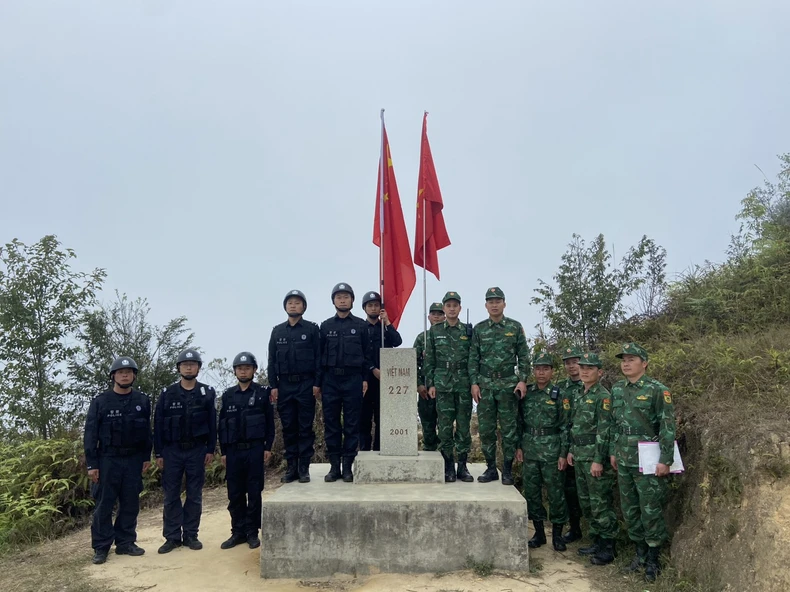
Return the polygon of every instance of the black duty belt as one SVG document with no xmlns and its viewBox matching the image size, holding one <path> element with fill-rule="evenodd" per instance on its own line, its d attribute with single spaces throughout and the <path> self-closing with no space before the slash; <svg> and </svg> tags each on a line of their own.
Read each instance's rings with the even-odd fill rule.
<svg viewBox="0 0 790 592">
<path fill-rule="evenodd" d="M 555 427 L 549 427 L 547 428 L 526 428 L 526 432 L 532 436 L 544 436 L 555 435 L 559 434 L 559 429 Z"/>
<path fill-rule="evenodd" d="M 181 450 L 190 450 L 194 448 L 200 444 L 202 444 L 201 442 L 193 441 L 187 441 L 183 442 L 179 442 L 175 443 Z"/>
<path fill-rule="evenodd" d="M 330 372 L 336 376 L 356 375 L 361 373 L 361 370 L 357 368 L 332 368 Z"/>
<path fill-rule="evenodd" d="M 580 435 L 571 435 L 571 442 L 575 445 L 583 446 L 596 444 L 596 434 L 582 434 Z"/>
<path fill-rule="evenodd" d="M 291 374 L 286 377 L 288 382 L 296 383 L 301 382 L 307 380 L 314 379 L 315 374 Z"/>
<path fill-rule="evenodd" d="M 107 447 L 101 451 L 111 455 L 126 456 L 133 455 L 138 453 L 141 451 L 137 448 L 133 447 Z"/>
<path fill-rule="evenodd" d="M 240 442 L 229 444 L 229 447 L 234 450 L 248 450 L 261 443 L 263 440 L 255 440 L 257 441 L 244 442 Z"/>
</svg>

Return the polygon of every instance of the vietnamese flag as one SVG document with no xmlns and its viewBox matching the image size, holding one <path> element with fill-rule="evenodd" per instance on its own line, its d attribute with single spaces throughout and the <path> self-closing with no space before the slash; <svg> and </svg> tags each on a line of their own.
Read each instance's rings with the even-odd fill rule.
<svg viewBox="0 0 790 592">
<path fill-rule="evenodd" d="M 451 244 L 445 225 L 442 212 L 443 206 L 442 198 L 427 135 L 427 111 L 424 116 L 422 132 L 420 166 L 418 181 L 417 211 L 416 224 L 414 258 L 415 264 L 434 274 L 436 278 L 440 279 L 437 251 Z"/>
<path fill-rule="evenodd" d="M 382 151 L 384 167 L 380 157 L 373 236 L 373 243 L 381 248 L 380 267 L 380 278 L 382 282 L 382 306 L 386 309 L 390 322 L 397 328 L 408 300 L 416 284 L 416 275 L 411 257 L 410 247 L 397 186 L 382 113 Z"/>
</svg>

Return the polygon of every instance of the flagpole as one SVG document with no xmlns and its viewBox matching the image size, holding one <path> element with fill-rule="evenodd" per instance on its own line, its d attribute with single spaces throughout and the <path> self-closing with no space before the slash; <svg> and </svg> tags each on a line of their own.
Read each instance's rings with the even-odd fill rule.
<svg viewBox="0 0 790 592">
<path fill-rule="evenodd" d="M 425 192 L 423 192 L 421 208 L 422 224 L 422 235 L 423 273 L 423 303 L 424 309 L 423 322 L 424 326 L 423 337 L 423 346 L 425 351 L 427 348 L 427 326 L 428 322 L 427 318 L 428 314 L 427 305 L 427 283 L 426 260 L 426 211 L 425 207 L 426 201 L 424 196 Z M 424 117 L 427 117 L 428 112 L 424 111 Z M 419 190 L 419 181 L 418 183 L 418 192 Z"/>
<path fill-rule="evenodd" d="M 386 165 L 385 160 L 386 156 L 385 151 L 385 138 L 384 111 L 383 107 L 380 112 L 381 124 L 381 146 L 380 169 L 380 191 L 379 195 L 380 207 L 380 225 L 379 229 L 380 237 L 380 292 L 383 305 L 384 291 L 384 218 L 385 212 L 384 203 L 385 181 L 385 169 Z M 384 323 L 381 323 L 381 347 L 384 347 Z"/>
</svg>

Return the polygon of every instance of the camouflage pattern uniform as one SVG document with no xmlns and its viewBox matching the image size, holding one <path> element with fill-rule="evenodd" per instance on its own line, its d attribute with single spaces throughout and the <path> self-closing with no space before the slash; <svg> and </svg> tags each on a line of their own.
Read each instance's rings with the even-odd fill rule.
<svg viewBox="0 0 790 592">
<path fill-rule="evenodd" d="M 423 434 L 423 450 L 428 451 L 434 451 L 438 449 L 439 441 L 437 433 L 437 417 L 436 400 L 429 397 L 425 399 L 418 396 L 418 413 Z M 424 362 L 425 351 L 424 342 L 424 337 L 425 333 L 420 332 L 416 338 L 413 346 L 416 350 L 417 358 L 418 385 L 422 385 L 427 387 L 425 379 Z M 439 311 L 443 312 L 442 303 L 435 302 L 430 305 L 429 312 Z"/>
<path fill-rule="evenodd" d="M 522 324 L 503 315 L 502 320 L 496 323 L 489 318 L 475 325 L 469 357 L 469 376 L 471 384 L 480 386 L 481 394 L 477 409 L 482 450 L 488 464 L 496 464 L 497 428 L 497 418 L 500 426 L 505 463 L 512 463 L 518 443 L 518 432 L 517 421 L 519 396 L 513 392 L 518 382 L 525 382 L 530 373 L 529 349 Z M 505 298 L 502 290 L 495 287 L 486 291 L 486 298 Z"/>
<path fill-rule="evenodd" d="M 658 441 L 660 448 L 660 463 L 670 465 L 674 462 L 675 421 L 672 395 L 667 387 L 655 379 L 644 375 L 634 383 L 626 379 L 617 382 L 612 388 L 612 407 L 615 435 L 609 451 L 617 460 L 618 480 L 622 513 L 627 524 L 629 538 L 637 544 L 637 559 L 645 559 L 647 564 L 646 579 L 654 579 L 659 570 L 658 559 L 660 546 L 669 539 L 663 513 L 663 509 L 668 487 L 667 478 L 639 473 L 638 441 Z M 635 355 L 647 362 L 649 354 L 636 343 L 625 343 L 617 357 L 621 358 L 625 355 Z"/>
<path fill-rule="evenodd" d="M 436 407 L 438 415 L 440 449 L 444 457 L 454 463 L 454 451 L 458 453 L 459 462 L 466 463 L 468 453 L 471 447 L 470 423 L 472 411 L 472 401 L 468 371 L 468 364 L 471 341 L 467 333 L 467 326 L 459 320 L 454 327 L 446 320 L 431 327 L 428 333 L 428 344 L 425 360 L 426 387 L 436 387 Z M 443 303 L 449 300 L 457 300 L 460 305 L 461 299 L 457 292 L 448 292 L 443 299 Z"/>
<path fill-rule="evenodd" d="M 565 488 L 565 496 L 569 512 L 570 530 L 565 539 L 566 543 L 575 541 L 581 538 L 580 521 L 582 513 L 576 486 L 575 468 L 569 465 L 564 472 Z M 581 380 L 574 380 L 567 378 L 556 384 L 560 389 L 560 399 L 569 399 L 572 411 L 576 399 L 584 388 Z M 572 358 L 581 358 L 583 351 L 577 346 L 572 346 L 563 350 L 562 361 Z M 568 413 L 569 420 L 572 414 Z"/>
<path fill-rule="evenodd" d="M 536 531 L 543 529 L 543 522 L 548 518 L 543 503 L 542 489 L 545 484 L 548 499 L 551 521 L 555 526 L 559 526 L 559 536 L 562 532 L 562 528 L 568 520 L 568 510 L 564 494 L 564 474 L 558 467 L 558 459 L 567 457 L 568 449 L 568 409 L 564 407 L 559 396 L 560 389 L 550 382 L 541 390 L 537 384 L 528 384 L 526 396 L 519 403 L 519 420 L 520 446 L 523 455 L 522 476 L 524 496 L 527 501 L 528 515 L 529 519 L 537 522 Z M 549 353 L 539 353 L 533 360 L 533 367 L 544 365 L 553 366 L 553 359 Z M 557 550 L 566 550 L 563 543 Z"/>
<path fill-rule="evenodd" d="M 583 513 L 589 525 L 589 536 L 594 539 L 614 540 L 618 533 L 618 521 L 614 510 L 613 493 L 615 475 L 609 461 L 610 434 L 612 425 L 611 396 L 603 386 L 597 383 L 575 400 L 563 399 L 563 405 L 572 408 L 570 439 L 570 448 L 576 468 L 577 489 Z M 593 366 L 600 368 L 602 365 L 598 355 L 594 353 L 585 353 L 580 360 L 580 365 Z M 592 463 L 603 464 L 603 474 L 599 477 L 592 477 L 591 472 Z"/>
</svg>

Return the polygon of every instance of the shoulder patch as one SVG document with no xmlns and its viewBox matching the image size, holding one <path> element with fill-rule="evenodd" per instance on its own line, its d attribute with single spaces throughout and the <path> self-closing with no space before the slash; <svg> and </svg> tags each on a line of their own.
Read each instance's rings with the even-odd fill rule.
<svg viewBox="0 0 790 592">
<path fill-rule="evenodd" d="M 603 401 L 603 409 L 607 411 L 609 411 L 611 407 L 611 402 L 609 398 L 604 398 Z"/>
<path fill-rule="evenodd" d="M 671 394 L 668 390 L 664 390 L 663 393 L 664 402 L 667 404 L 672 404 L 672 398 Z"/>
<path fill-rule="evenodd" d="M 566 410 L 570 410 L 570 401 L 568 398 L 564 398 L 566 399 L 563 399 L 563 409 Z"/>
</svg>

